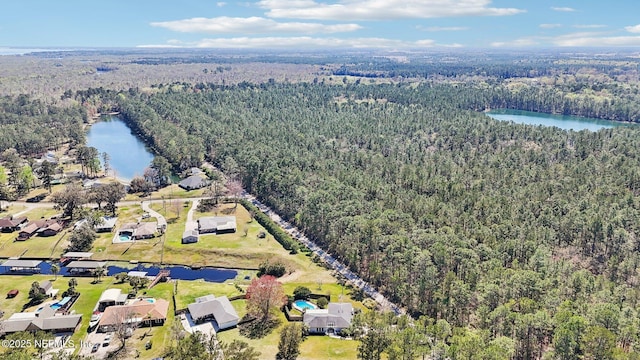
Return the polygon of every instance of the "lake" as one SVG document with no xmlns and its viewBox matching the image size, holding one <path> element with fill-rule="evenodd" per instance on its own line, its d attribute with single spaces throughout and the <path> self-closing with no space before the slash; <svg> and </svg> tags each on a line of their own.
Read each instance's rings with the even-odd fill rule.
<svg viewBox="0 0 640 360">
<path fill-rule="evenodd" d="M 512 121 L 521 124 L 535 125 L 554 126 L 566 130 L 573 130 L 578 131 L 582 130 L 597 131 L 603 128 L 610 128 L 622 126 L 629 126 L 632 124 L 620 122 L 574 116 L 558 115 L 534 112 L 508 109 L 501 109 L 499 110 L 493 110 L 486 113 L 489 116 L 497 120 L 506 121 Z"/>
<path fill-rule="evenodd" d="M 110 166 L 118 178 L 129 182 L 136 175 L 142 176 L 145 170 L 150 164 L 154 157 L 142 141 L 138 139 L 121 119 L 115 116 L 108 116 L 90 126 L 87 136 L 87 146 L 91 146 L 96 148 L 100 154 L 100 158 L 102 158 L 101 153 L 106 152 L 110 157 Z"/>
</svg>

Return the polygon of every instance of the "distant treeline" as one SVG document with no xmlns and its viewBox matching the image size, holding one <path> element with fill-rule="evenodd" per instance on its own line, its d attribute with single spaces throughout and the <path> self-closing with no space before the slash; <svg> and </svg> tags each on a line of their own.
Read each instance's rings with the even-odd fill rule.
<svg viewBox="0 0 640 360">
<path fill-rule="evenodd" d="M 40 100 L 31 99 L 28 95 L 22 95 L 15 97 L 6 96 L 0 98 L 0 152 L 10 148 L 14 148 L 22 155 L 33 155 L 43 153 L 49 149 L 53 149 L 66 142 L 84 143 L 85 136 L 82 125 L 87 119 L 87 113 L 81 106 L 75 106 L 59 107 L 47 104 Z"/>
</svg>

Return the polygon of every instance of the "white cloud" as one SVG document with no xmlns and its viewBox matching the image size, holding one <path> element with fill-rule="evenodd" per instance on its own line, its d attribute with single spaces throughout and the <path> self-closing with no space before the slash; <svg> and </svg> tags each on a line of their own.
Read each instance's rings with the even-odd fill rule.
<svg viewBox="0 0 640 360">
<path fill-rule="evenodd" d="M 380 38 L 325 38 L 302 36 L 300 37 L 247 37 L 200 39 L 200 41 L 180 44 L 185 48 L 296 48 L 384 48 L 388 49 L 407 48 L 420 48 L 440 46 L 445 47 L 461 47 L 461 44 L 437 44 L 434 40 L 426 39 L 414 41 L 406 41 L 394 39 Z M 156 45 L 152 44 L 138 46 L 141 47 L 176 47 L 176 43 L 166 44 L 162 44 Z"/>
<path fill-rule="evenodd" d="M 558 28 L 564 26 L 561 24 L 540 24 L 539 26 L 540 28 L 549 29 L 554 28 Z"/>
<path fill-rule="evenodd" d="M 625 30 L 631 33 L 640 33 L 640 23 L 639 25 L 631 26 L 627 26 L 626 25 Z"/>
<path fill-rule="evenodd" d="M 569 7 L 551 7 L 552 10 L 560 12 L 573 12 L 577 11 L 576 9 Z"/>
<path fill-rule="evenodd" d="M 586 25 L 573 25 L 574 28 L 583 29 L 588 29 L 603 28 L 607 27 L 607 25 L 601 24 L 588 24 Z"/>
<path fill-rule="evenodd" d="M 595 47 L 618 46 L 640 46 L 640 36 L 603 36 L 599 33 L 580 32 L 582 33 L 576 33 L 561 35 L 550 40 L 553 45 L 565 47 Z"/>
<path fill-rule="evenodd" d="M 223 7 L 227 5 L 227 3 L 225 2 L 218 2 L 215 4 L 219 7 Z"/>
<path fill-rule="evenodd" d="M 421 30 L 431 32 L 453 31 L 462 31 L 470 29 L 467 27 L 444 27 L 438 26 L 424 27 L 419 25 L 419 26 L 415 27 L 419 30 Z"/>
<path fill-rule="evenodd" d="M 273 20 L 260 17 L 237 18 L 231 17 L 218 17 L 216 18 L 194 18 L 181 20 L 162 22 L 151 22 L 152 26 L 165 28 L 179 32 L 216 33 L 228 33 L 257 34 L 273 32 L 282 33 L 296 33 L 303 34 L 348 32 L 358 30 L 362 28 L 359 24 L 331 24 L 331 25 L 316 23 L 290 22 L 277 22 Z"/>
<path fill-rule="evenodd" d="M 610 36 L 605 32 L 577 32 L 557 36 L 537 37 L 527 37 L 505 42 L 495 42 L 490 45 L 497 47 L 516 47 L 537 46 L 580 47 L 615 47 L 620 46 L 633 47 L 640 46 L 640 36 Z"/>
<path fill-rule="evenodd" d="M 267 16 L 277 18 L 288 18 L 334 20 L 382 20 L 448 17 L 473 16 L 499 16 L 512 15 L 524 12 L 525 10 L 513 8 L 501 8 L 489 7 L 491 0 L 344 0 L 337 2 L 317 2 L 313 0 L 262 0 L 257 3 L 263 8 L 267 9 Z"/>
<path fill-rule="evenodd" d="M 539 40 L 538 40 L 534 38 L 520 38 L 522 39 L 511 40 L 513 41 L 499 42 L 495 42 L 491 43 L 492 48 L 493 47 L 522 47 L 535 46 L 540 44 Z"/>
</svg>

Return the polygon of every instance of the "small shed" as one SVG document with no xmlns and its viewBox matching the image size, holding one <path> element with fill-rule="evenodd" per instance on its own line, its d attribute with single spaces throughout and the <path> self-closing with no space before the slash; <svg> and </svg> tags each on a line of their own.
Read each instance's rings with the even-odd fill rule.
<svg viewBox="0 0 640 360">
<path fill-rule="evenodd" d="M 198 241 L 199 235 L 197 230 L 188 230 L 190 231 L 185 231 L 182 236 L 182 244 L 197 243 Z"/>
<path fill-rule="evenodd" d="M 13 289 L 8 292 L 6 297 L 9 299 L 11 298 L 15 298 L 19 293 L 19 290 L 15 289 Z"/>
</svg>

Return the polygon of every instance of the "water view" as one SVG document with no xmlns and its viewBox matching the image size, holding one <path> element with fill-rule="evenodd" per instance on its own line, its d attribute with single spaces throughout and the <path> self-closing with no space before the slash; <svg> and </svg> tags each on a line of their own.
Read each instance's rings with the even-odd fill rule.
<svg viewBox="0 0 640 360">
<path fill-rule="evenodd" d="M 198 269 L 192 269 L 188 267 L 180 266 L 167 266 L 162 268 L 169 270 L 171 279 L 186 280 L 193 280 L 202 279 L 209 282 L 223 282 L 227 280 L 237 277 L 237 270 L 212 268 L 205 267 Z M 114 265 L 107 265 L 107 275 L 110 276 L 123 272 L 128 272 L 134 270 L 147 272 L 147 276 L 154 276 L 159 273 L 160 268 L 156 266 L 147 266 L 139 265 L 133 268 Z M 51 274 L 51 263 L 47 262 L 42 262 L 39 266 L 41 270 L 40 274 Z M 60 266 L 59 276 L 70 276 L 71 274 L 66 266 Z M 8 269 L 0 268 L 0 274 L 8 273 Z"/>
<path fill-rule="evenodd" d="M 122 120 L 115 116 L 109 116 L 91 126 L 87 136 L 87 146 L 96 147 L 101 155 L 105 151 L 110 157 L 110 166 L 112 170 L 118 178 L 128 181 L 137 175 L 143 175 L 144 169 L 149 166 L 154 156 L 146 147 L 144 143 L 136 137 Z"/>
<path fill-rule="evenodd" d="M 497 120 L 506 121 L 512 121 L 521 124 L 535 125 L 554 126 L 566 130 L 573 130 L 578 131 L 582 130 L 597 131 L 603 128 L 611 128 L 621 126 L 631 126 L 627 123 L 597 119 L 573 116 L 548 114 L 535 112 L 507 109 L 491 110 L 485 114 Z"/>
</svg>

